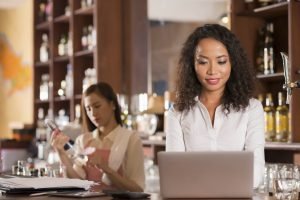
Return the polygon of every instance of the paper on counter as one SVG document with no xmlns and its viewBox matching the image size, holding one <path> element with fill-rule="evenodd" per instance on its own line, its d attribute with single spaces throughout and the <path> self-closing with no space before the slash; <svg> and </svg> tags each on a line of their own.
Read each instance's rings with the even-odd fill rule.
<svg viewBox="0 0 300 200">
<path fill-rule="evenodd" d="M 68 187 L 74 187 L 87 189 L 92 185 L 95 183 L 92 181 L 76 179 L 65 178 L 47 177 L 39 177 L 27 178 L 17 177 L 15 178 L 0 178 L 0 185 L 11 188 L 31 188 L 38 189 L 47 188 Z"/>
</svg>

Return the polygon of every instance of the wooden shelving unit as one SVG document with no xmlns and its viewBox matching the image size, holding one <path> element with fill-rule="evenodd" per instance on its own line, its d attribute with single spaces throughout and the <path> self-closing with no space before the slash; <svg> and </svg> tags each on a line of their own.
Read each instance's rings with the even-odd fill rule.
<svg viewBox="0 0 300 200">
<path fill-rule="evenodd" d="M 300 54 L 300 40 L 298 36 L 300 35 L 300 1 L 292 0 L 254 9 L 253 11 L 247 11 L 244 1 L 231 0 L 231 30 L 237 35 L 250 58 L 251 63 L 255 68 L 255 58 L 256 48 L 255 43 L 257 35 L 257 31 L 268 22 L 273 22 L 274 26 L 274 40 L 275 44 L 274 49 L 276 74 L 267 75 L 257 74 L 258 84 L 258 89 L 257 93 L 264 93 L 271 92 L 274 98 L 278 92 L 283 90 L 282 88 L 284 81 L 282 62 L 280 52 L 287 52 L 289 56 L 289 61 L 291 68 L 292 81 L 299 80 L 300 78 L 299 74 L 295 73 L 300 67 Z M 291 112 L 291 133 L 292 131 L 291 143 L 267 143 L 266 148 L 266 160 L 276 161 L 293 162 L 294 154 L 300 152 L 298 147 L 300 142 L 300 124 L 299 126 L 300 117 L 298 113 L 300 112 L 300 90 L 295 89 L 292 96 L 290 108 Z M 276 98 L 274 103 L 277 103 Z"/>
<path fill-rule="evenodd" d="M 121 38 L 122 32 L 121 25 L 122 1 L 118 0 L 95 0 L 93 6 L 86 8 L 81 8 L 80 1 L 76 0 L 53 0 L 52 11 L 52 20 L 39 21 L 39 9 L 40 3 L 47 3 L 47 0 L 34 0 L 34 7 L 34 87 L 34 122 L 37 121 L 38 108 L 43 108 L 46 115 L 49 108 L 53 110 L 53 117 L 57 116 L 60 109 L 64 109 L 72 122 L 75 117 L 75 105 L 81 103 L 82 83 L 85 69 L 93 67 L 96 68 L 97 76 L 97 80 L 105 81 L 111 84 L 116 92 L 120 92 L 122 84 L 121 79 L 122 67 L 122 45 Z M 63 98 L 58 95 L 58 91 L 61 82 L 66 76 L 68 63 L 70 64 L 73 72 L 73 97 L 69 98 Z M 84 50 L 81 45 L 81 37 L 83 33 L 83 26 L 93 25 L 96 31 L 96 45 L 93 50 Z M 58 56 L 58 43 L 63 34 L 72 38 L 73 50 L 71 55 Z M 41 75 L 48 72 L 50 79 L 50 87 L 49 100 L 45 101 L 39 100 L 39 86 L 41 82 Z M 49 44 L 49 51 L 50 57 L 49 61 L 44 63 L 39 61 L 39 51 L 42 41 L 42 34 L 47 32 Z M 70 12 L 66 15 L 65 9 L 69 5 Z M 107 69 L 114 73 L 106 73 Z"/>
</svg>

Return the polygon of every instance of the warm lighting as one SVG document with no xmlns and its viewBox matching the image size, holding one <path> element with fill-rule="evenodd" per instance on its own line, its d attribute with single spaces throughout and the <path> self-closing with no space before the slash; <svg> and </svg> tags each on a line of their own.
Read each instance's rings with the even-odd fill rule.
<svg viewBox="0 0 300 200">
<path fill-rule="evenodd" d="M 228 24 L 229 22 L 229 18 L 227 13 L 223 14 L 220 18 L 220 22 L 223 24 Z"/>
</svg>

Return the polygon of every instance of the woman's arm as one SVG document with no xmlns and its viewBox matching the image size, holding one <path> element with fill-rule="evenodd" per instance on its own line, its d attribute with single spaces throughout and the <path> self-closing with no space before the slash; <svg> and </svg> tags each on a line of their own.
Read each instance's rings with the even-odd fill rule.
<svg viewBox="0 0 300 200">
<path fill-rule="evenodd" d="M 180 117 L 178 111 L 177 113 L 173 107 L 168 111 L 167 115 L 167 119 L 166 124 L 167 122 L 166 129 L 166 151 L 184 151 L 186 150 L 184 142 L 183 134 L 181 125 L 180 124 Z"/>
<path fill-rule="evenodd" d="M 66 168 L 67 173 L 67 177 L 72 178 L 76 178 L 81 179 L 82 177 L 81 178 L 75 170 L 74 170 L 73 166 L 73 162 L 72 160 L 67 154 L 64 150 L 62 150 L 57 151 L 61 162 Z"/>
<path fill-rule="evenodd" d="M 61 132 L 58 130 L 56 130 L 52 132 L 51 143 L 52 146 L 58 154 L 61 162 L 66 168 L 67 174 L 68 177 L 73 178 L 80 178 L 80 177 L 74 169 L 73 166 L 73 162 L 72 160 L 64 149 L 64 145 L 69 141 L 69 137 L 65 135 Z"/>
<path fill-rule="evenodd" d="M 250 106 L 249 115 L 249 119 L 247 127 L 247 133 L 246 137 L 245 150 L 254 152 L 254 187 L 258 187 L 259 184 L 263 177 L 264 173 L 265 158 L 264 155 L 265 136 L 264 133 L 264 113 L 263 108 L 260 102 L 256 100 L 252 100 L 252 104 Z"/>
</svg>

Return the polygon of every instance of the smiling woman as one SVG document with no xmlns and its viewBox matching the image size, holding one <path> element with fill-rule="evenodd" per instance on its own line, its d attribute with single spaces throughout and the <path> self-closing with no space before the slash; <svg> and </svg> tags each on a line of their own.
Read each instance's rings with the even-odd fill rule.
<svg viewBox="0 0 300 200">
<path fill-rule="evenodd" d="M 182 50 L 179 64 L 175 104 L 168 112 L 168 124 L 166 132 L 166 147 L 167 151 L 254 151 L 254 187 L 257 187 L 264 172 L 264 117 L 262 105 L 258 100 L 253 98 L 252 94 L 254 90 L 254 77 L 246 55 L 235 35 L 226 28 L 217 24 L 207 24 L 197 28 L 190 35 L 184 44 Z"/>
</svg>

